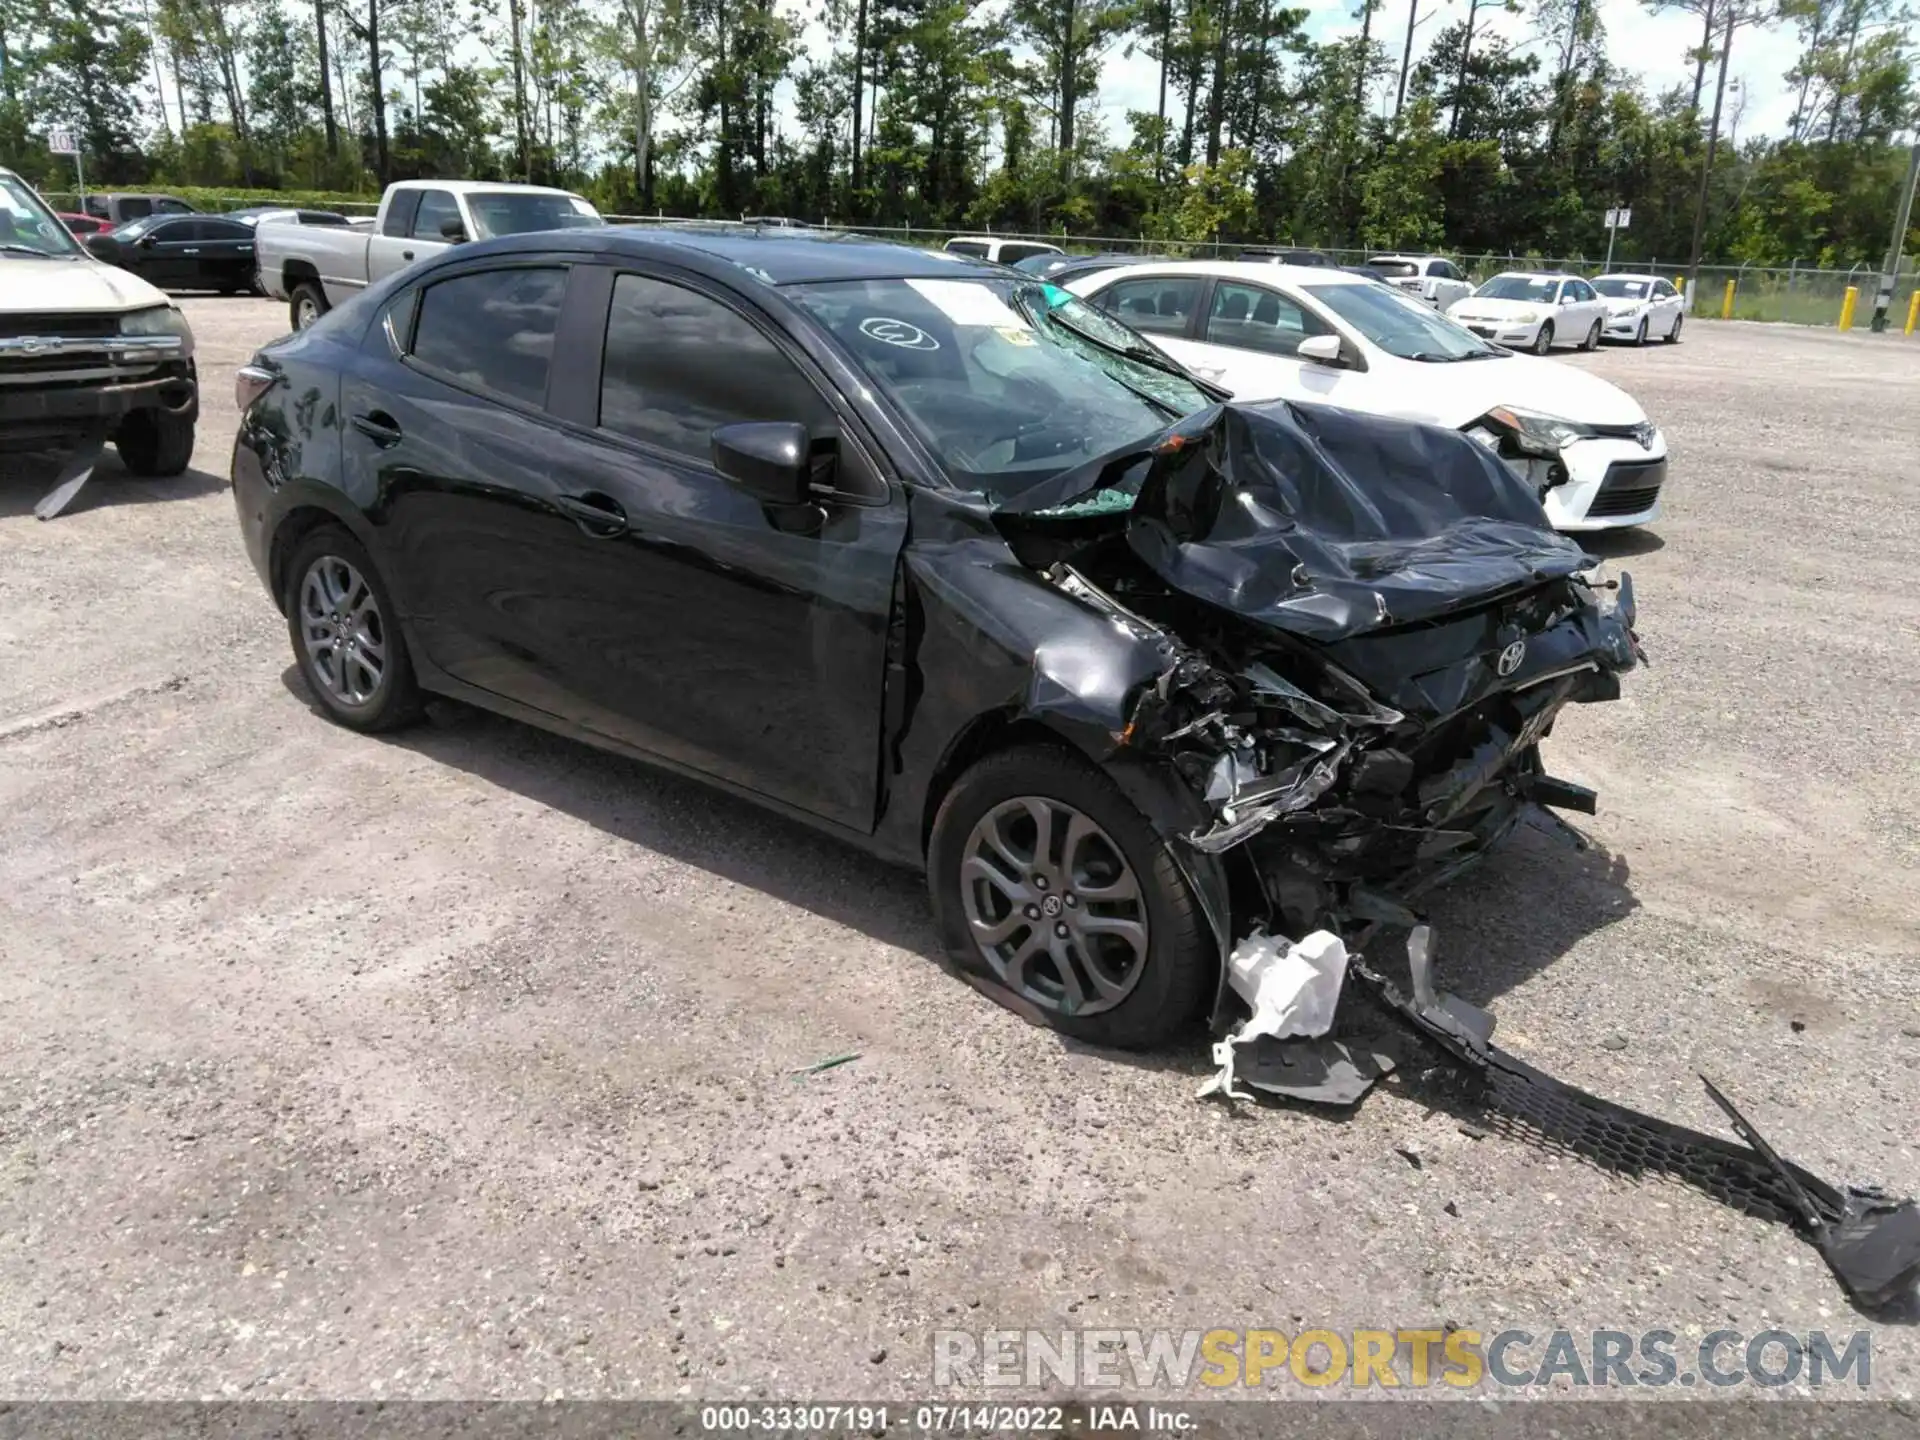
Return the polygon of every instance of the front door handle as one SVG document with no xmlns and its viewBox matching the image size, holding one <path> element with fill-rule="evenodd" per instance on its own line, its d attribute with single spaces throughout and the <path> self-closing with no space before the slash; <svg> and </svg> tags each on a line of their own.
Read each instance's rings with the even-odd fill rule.
<svg viewBox="0 0 1920 1440">
<path fill-rule="evenodd" d="M 183 247 L 180 253 L 187 255 L 196 255 L 200 253 L 198 247 Z"/>
<path fill-rule="evenodd" d="M 403 438 L 403 432 L 391 416 L 382 411 L 377 410 L 370 413 L 353 416 L 351 422 L 356 430 L 382 448 L 389 448 L 399 443 Z"/>
<path fill-rule="evenodd" d="M 401 252 L 403 260 L 410 261 L 414 259 L 414 252 L 411 250 L 404 250 Z"/>
<path fill-rule="evenodd" d="M 603 493 L 590 491 L 578 496 L 560 495 L 554 501 L 555 507 L 572 519 L 589 538 L 603 539 L 616 538 L 628 532 L 629 525 L 625 511 L 617 502 Z"/>
</svg>

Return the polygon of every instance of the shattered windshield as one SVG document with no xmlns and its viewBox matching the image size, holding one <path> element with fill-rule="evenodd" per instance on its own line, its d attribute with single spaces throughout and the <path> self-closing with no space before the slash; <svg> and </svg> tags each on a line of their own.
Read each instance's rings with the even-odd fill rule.
<svg viewBox="0 0 1920 1440">
<path fill-rule="evenodd" d="M 1156 434 L 1174 420 L 1211 403 L 1200 387 L 1135 333 L 1059 287 L 1013 278 L 970 277 L 962 279 L 880 279 L 803 285 L 790 293 L 846 347 L 866 375 L 895 402 L 956 484 L 1004 502 L 1071 467 Z"/>
</svg>

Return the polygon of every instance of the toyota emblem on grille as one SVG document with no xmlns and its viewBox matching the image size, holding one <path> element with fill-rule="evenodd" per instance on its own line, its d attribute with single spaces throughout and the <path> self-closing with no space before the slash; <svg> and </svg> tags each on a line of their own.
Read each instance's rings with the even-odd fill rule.
<svg viewBox="0 0 1920 1440">
<path fill-rule="evenodd" d="M 1526 644 L 1524 640 L 1516 640 L 1508 645 L 1500 652 L 1496 664 L 1497 674 L 1503 678 L 1512 676 L 1520 667 L 1524 660 L 1526 652 Z"/>
</svg>

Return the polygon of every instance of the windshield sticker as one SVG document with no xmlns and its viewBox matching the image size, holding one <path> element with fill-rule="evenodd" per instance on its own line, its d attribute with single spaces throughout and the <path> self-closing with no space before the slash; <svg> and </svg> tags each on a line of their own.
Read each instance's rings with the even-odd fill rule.
<svg viewBox="0 0 1920 1440">
<path fill-rule="evenodd" d="M 1028 347 L 1036 347 L 1037 341 L 1032 331 L 1024 328 L 1002 327 L 995 327 L 995 333 L 1008 342 L 1017 346 Z"/>
<path fill-rule="evenodd" d="M 888 317 L 874 316 L 861 321 L 859 332 L 871 340 L 905 349 L 921 351 L 931 351 L 940 349 L 939 342 L 931 335 L 909 322 Z"/>
<path fill-rule="evenodd" d="M 982 282 L 908 279 L 907 285 L 932 304 L 956 326 L 1025 329 L 1032 328 L 991 288 Z"/>
</svg>

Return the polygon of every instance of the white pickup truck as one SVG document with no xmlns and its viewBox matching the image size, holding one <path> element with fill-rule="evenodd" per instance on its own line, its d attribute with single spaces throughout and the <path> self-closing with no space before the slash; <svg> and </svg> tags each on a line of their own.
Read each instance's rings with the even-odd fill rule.
<svg viewBox="0 0 1920 1440">
<path fill-rule="evenodd" d="M 423 180 L 396 182 L 385 191 L 372 227 L 261 226 L 255 246 L 260 282 L 269 295 L 289 302 L 292 327 L 301 330 L 356 292 L 454 244 L 471 239 L 606 223 L 588 201 L 570 192 L 544 187 L 471 181 Z"/>
</svg>

